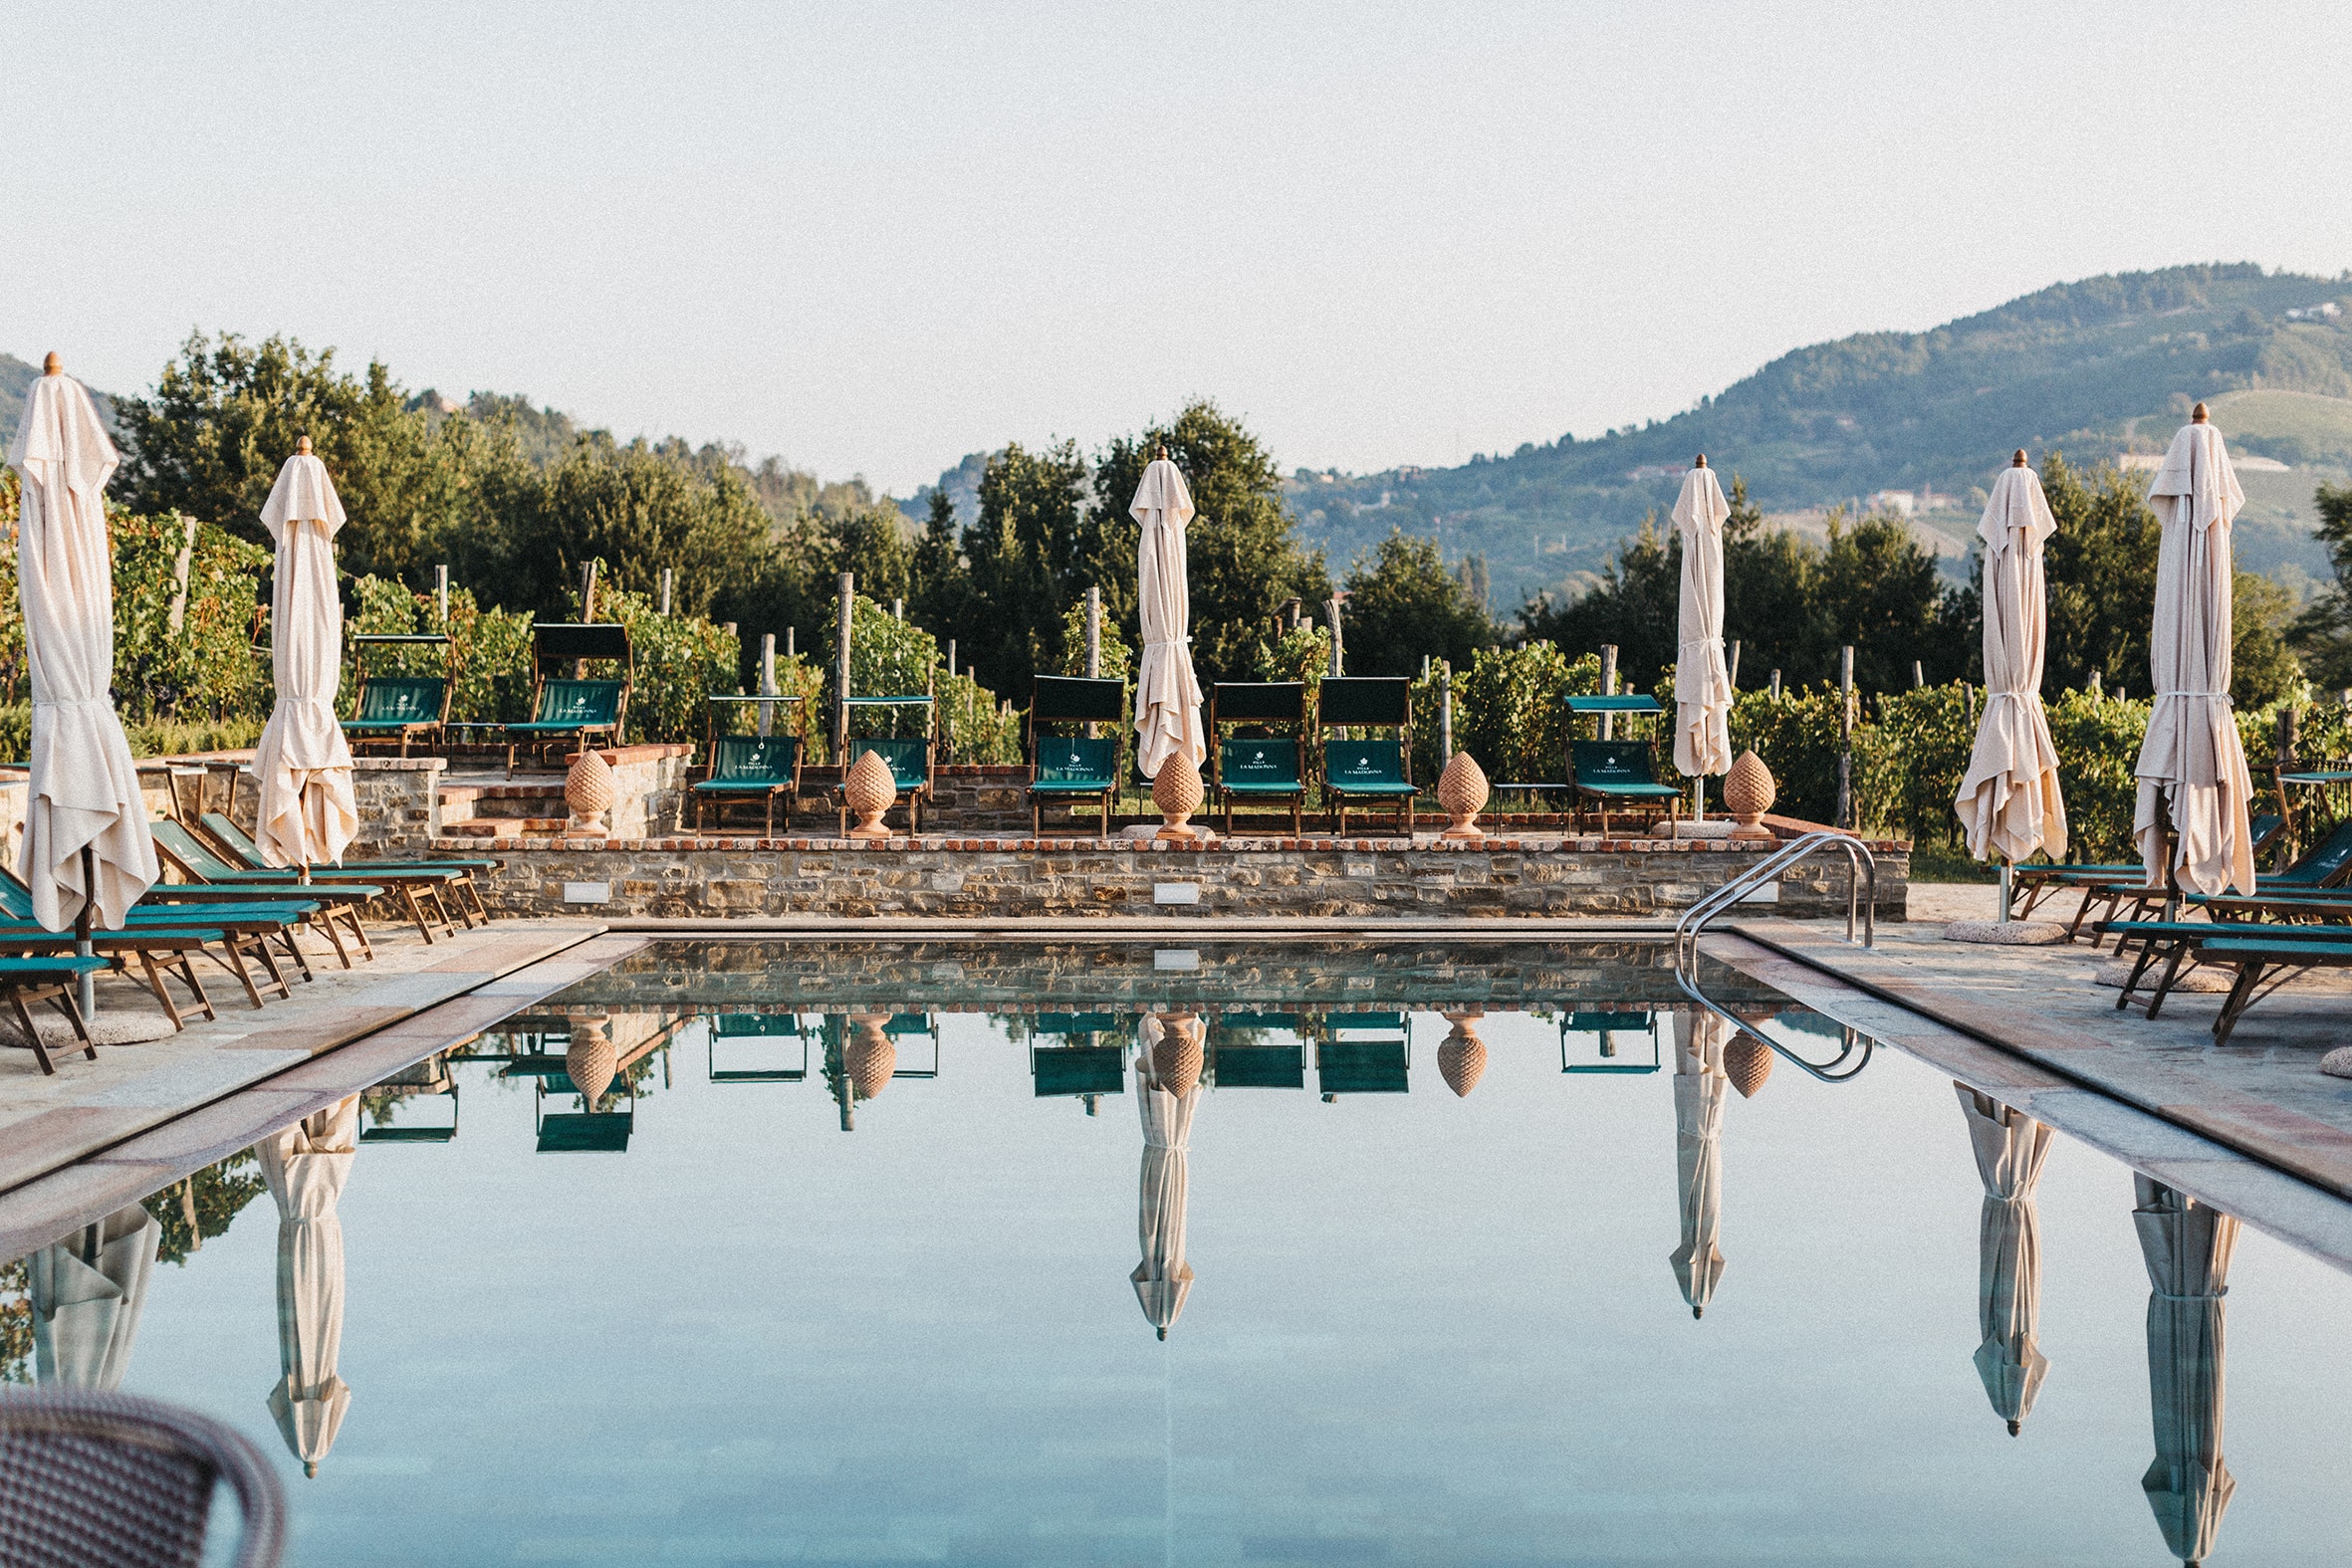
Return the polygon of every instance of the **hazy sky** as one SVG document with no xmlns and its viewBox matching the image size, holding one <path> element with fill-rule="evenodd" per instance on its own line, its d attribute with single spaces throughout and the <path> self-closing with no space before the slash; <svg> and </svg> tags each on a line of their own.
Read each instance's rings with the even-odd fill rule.
<svg viewBox="0 0 2352 1568">
<path fill-rule="evenodd" d="M 1 347 L 30 358 L 53 346 L 93 385 L 144 389 L 189 328 L 291 334 L 356 361 L 379 355 L 408 387 L 519 390 L 621 432 L 722 438 L 905 493 L 968 451 L 1066 434 L 1090 446 L 1207 393 L 1251 422 L 1287 468 L 1434 463 L 1671 413 L 1792 346 L 1865 329 L 1921 329 L 2061 279 L 2191 260 L 2247 260 L 2333 275 L 2352 264 L 2352 122 L 2341 113 L 2343 17 L 2333 6 L 543 6 L 112 7 L 84 2 L 0 10 L 0 59 L 11 87 L 4 159 L 14 236 L 0 263 Z"/>
</svg>

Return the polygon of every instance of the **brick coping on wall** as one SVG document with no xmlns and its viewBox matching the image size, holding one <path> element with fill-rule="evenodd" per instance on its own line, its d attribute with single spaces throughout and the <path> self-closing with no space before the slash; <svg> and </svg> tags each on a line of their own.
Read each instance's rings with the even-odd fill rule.
<svg viewBox="0 0 2352 1568">
<path fill-rule="evenodd" d="M 492 837 L 436 837 L 429 847 L 435 852 L 559 851 L 566 852 L 831 852 L 854 851 L 910 853 L 965 852 L 1021 852 L 1285 853 L 1330 851 L 1377 853 L 1652 853 L 1657 854 L 1765 853 L 1779 846 L 1759 841 L 1577 837 L 1515 838 L 1497 837 L 1469 840 L 1310 836 L 1234 838 L 1182 843 L 1130 838 L 931 835 L 870 840 L 823 837 L 682 836 L 621 838 L 523 835 Z M 1893 850 L 1902 846 L 1871 842 L 1873 850 Z"/>
</svg>

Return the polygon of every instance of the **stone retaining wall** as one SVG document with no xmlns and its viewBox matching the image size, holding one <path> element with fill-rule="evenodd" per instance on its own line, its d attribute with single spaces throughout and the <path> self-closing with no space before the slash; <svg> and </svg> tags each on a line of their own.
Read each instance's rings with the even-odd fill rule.
<svg viewBox="0 0 2352 1568">
<path fill-rule="evenodd" d="M 484 890 L 492 908 L 515 914 L 707 919 L 787 915 L 1029 918 L 1147 914 L 1206 917 L 1658 917 L 1686 908 L 1770 847 L 1641 839 L 1489 840 L 1479 845 L 1363 839 L 1235 840 L 1206 847 L 1159 846 L 1122 839 L 895 839 L 872 845 L 832 839 L 715 840 L 522 839 L 437 839 L 439 852 L 500 854 L 508 862 Z M 1780 914 L 1844 914 L 1843 856 L 1830 864 L 1800 864 L 1779 889 Z M 1879 918 L 1903 918 L 1908 856 L 1893 845 L 1880 855 Z"/>
</svg>

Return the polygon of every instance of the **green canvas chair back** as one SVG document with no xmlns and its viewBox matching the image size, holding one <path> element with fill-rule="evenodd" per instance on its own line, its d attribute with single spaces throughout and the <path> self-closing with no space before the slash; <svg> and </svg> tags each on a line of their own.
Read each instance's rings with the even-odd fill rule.
<svg viewBox="0 0 2352 1568">
<path fill-rule="evenodd" d="M 1216 1019 L 1213 1032 L 1220 1037 L 1230 1032 L 1282 1030 L 1295 1033 L 1299 1031 L 1300 1019 L 1296 1013 L 1287 1012 L 1224 1011 Z"/>
<path fill-rule="evenodd" d="M 575 1152 L 625 1152 L 633 1126 L 633 1111 L 593 1113 L 549 1113 L 540 1119 L 537 1148 L 540 1153 Z"/>
<path fill-rule="evenodd" d="M 1034 1098 L 1123 1093 L 1124 1077 L 1124 1051 L 1122 1045 L 1049 1046 L 1032 1051 Z"/>
<path fill-rule="evenodd" d="M 1299 763 L 1299 743 L 1292 738 L 1267 737 L 1263 738 L 1230 738 L 1220 741 L 1218 779 L 1220 786 L 1237 791 L 1294 792 L 1300 789 Z"/>
<path fill-rule="evenodd" d="M 1393 727 L 1411 724 L 1410 682 L 1399 677 L 1328 677 L 1319 683 L 1316 699 L 1318 722 L 1325 727 L 1358 726 Z"/>
<path fill-rule="evenodd" d="M 1362 1034 L 1374 1033 L 1392 1036 L 1401 1035 L 1405 1029 L 1404 1013 L 1399 1012 L 1348 1012 L 1329 1014 L 1327 1030 L 1333 1037 L 1348 1033 Z"/>
<path fill-rule="evenodd" d="M 1066 1036 L 1120 1031 L 1121 1021 L 1117 1014 L 1107 1012 L 1088 1012 L 1084 1013 L 1038 1013 L 1032 1023 L 1033 1034 Z"/>
<path fill-rule="evenodd" d="M 631 642 L 623 623 L 607 621 L 585 623 L 534 623 L 534 663 L 543 664 L 554 661 L 609 659 L 626 664 L 631 661 Z"/>
<path fill-rule="evenodd" d="M 1626 1012 L 1612 1011 L 1575 1011 L 1570 1014 L 1563 1027 L 1570 1031 L 1579 1033 L 1609 1031 L 1649 1031 L 1653 1026 L 1652 1014 L 1645 1011 Z"/>
<path fill-rule="evenodd" d="M 1255 1088 L 1301 1089 L 1304 1085 L 1304 1048 L 1294 1044 L 1218 1044 L 1210 1052 L 1211 1075 L 1216 1088 Z"/>
<path fill-rule="evenodd" d="M 1326 784 L 1342 790 L 1405 792 L 1414 788 L 1404 778 L 1403 744 L 1396 741 L 1325 741 L 1323 751 Z"/>
<path fill-rule="evenodd" d="M 1036 742 L 1037 784 L 1097 789 L 1115 786 L 1120 742 L 1117 737 L 1039 737 Z"/>
<path fill-rule="evenodd" d="M 549 679 L 541 687 L 532 723 L 542 726 L 609 727 L 615 724 L 624 683 L 618 681 L 563 679 Z"/>
<path fill-rule="evenodd" d="M 447 685 L 445 679 L 426 677 L 370 677 L 360 687 L 353 718 L 346 728 L 392 727 L 438 722 Z"/>
<path fill-rule="evenodd" d="M 1627 786 L 1656 785 L 1650 746 L 1642 742 L 1578 740 L 1572 743 L 1574 783 L 1584 786 L 1622 788 Z"/>
<path fill-rule="evenodd" d="M 928 781 L 928 743 L 920 738 L 886 738 L 882 739 L 857 739 L 849 742 L 848 751 L 852 762 L 867 751 L 877 754 L 890 769 L 895 786 L 903 793 L 924 786 Z"/>
<path fill-rule="evenodd" d="M 238 877 L 247 874 L 247 868 L 232 865 L 198 839 L 182 824 L 174 820 L 159 818 L 150 823 L 151 836 L 170 854 L 198 876 L 207 880 Z"/>
<path fill-rule="evenodd" d="M 906 1037 L 930 1037 L 936 1032 L 931 1018 L 928 1013 L 903 1013 L 892 1015 L 884 1025 L 884 1034 L 892 1039 Z"/>
<path fill-rule="evenodd" d="M 1215 723 L 1298 724 L 1303 722 L 1305 714 L 1305 685 L 1299 682 L 1276 683 L 1217 683 L 1212 688 L 1212 712 Z"/>
<path fill-rule="evenodd" d="M 29 920 L 35 917 L 30 892 L 14 875 L 0 877 L 0 914 L 12 920 Z"/>
<path fill-rule="evenodd" d="M 2340 878 L 2352 865 L 2352 820 L 2337 826 L 2328 837 L 2286 869 L 2265 879 L 2270 886 L 2289 885 L 2326 886 Z"/>
<path fill-rule="evenodd" d="M 1317 1051 L 1318 1088 L 1322 1094 L 1404 1093 L 1408 1091 L 1407 1048 L 1403 1040 L 1385 1041 L 1378 1040 L 1348 1041 L 1326 1040 Z"/>
<path fill-rule="evenodd" d="M 1077 677 L 1039 676 L 1034 679 L 1032 717 L 1034 722 L 1122 722 L 1126 690 L 1123 681 Z"/>
<path fill-rule="evenodd" d="M 767 737 L 751 736 L 719 737 L 714 746 L 710 784 L 785 784 L 792 781 L 800 744 L 797 737 L 772 735 Z"/>
<path fill-rule="evenodd" d="M 2255 814 L 2249 821 L 2249 836 L 2252 849 L 2258 853 L 2270 843 L 2285 827 L 2284 817 L 2276 813 Z"/>
</svg>

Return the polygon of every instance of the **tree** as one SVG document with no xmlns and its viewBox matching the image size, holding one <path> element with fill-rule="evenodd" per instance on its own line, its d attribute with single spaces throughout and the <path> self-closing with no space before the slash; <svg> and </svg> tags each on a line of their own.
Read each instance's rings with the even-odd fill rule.
<svg viewBox="0 0 2352 1568">
<path fill-rule="evenodd" d="M 852 509 L 827 528 L 827 576 L 836 578 L 841 571 L 854 572 L 858 591 L 885 605 L 912 597 L 914 553 L 905 535 L 903 516 L 894 506 L 869 504 Z"/>
<path fill-rule="evenodd" d="M 1473 653 L 1500 640 L 1492 618 L 1461 577 L 1446 568 L 1437 542 L 1392 530 L 1368 561 L 1359 561 L 1348 575 L 1343 633 L 1348 674 L 1418 676 L 1423 657 L 1445 660 L 1466 669 Z"/>
<path fill-rule="evenodd" d="M 910 603 L 912 614 L 921 625 L 938 628 L 959 628 L 966 623 L 971 584 L 961 555 L 958 525 L 952 499 L 942 490 L 931 491 L 926 527 L 912 551 Z"/>
<path fill-rule="evenodd" d="M 989 459 L 980 485 L 980 515 L 962 537 L 972 591 L 971 615 L 954 632 L 969 662 L 983 667 L 996 690 L 1026 693 L 1042 657 L 1057 639 L 1062 613 L 1084 584 L 1077 580 L 1078 544 L 1087 470 L 1072 441 L 1033 453 L 1015 442 Z"/>
<path fill-rule="evenodd" d="M 1109 442 L 1095 463 L 1094 500 L 1082 549 L 1083 566 L 1104 589 L 1106 609 L 1115 604 L 1131 635 L 1140 636 L 1132 611 L 1137 526 L 1127 511 L 1147 465 L 1163 446 L 1186 478 L 1197 511 L 1187 536 L 1193 661 L 1202 684 L 1251 678 L 1258 651 L 1282 602 L 1294 595 L 1315 604 L 1330 596 L 1329 580 L 1322 555 L 1301 551 L 1280 490 L 1280 470 L 1257 438 L 1208 400 L 1195 400 L 1167 424 Z"/>
<path fill-rule="evenodd" d="M 1943 598 L 1934 557 L 1915 541 L 1900 518 L 1874 515 L 1849 526 L 1838 509 L 1831 509 L 1827 545 L 1812 572 L 1807 599 L 1820 622 L 1817 634 L 1825 638 L 1811 663 L 1834 676 L 1840 646 L 1855 647 L 1854 683 L 1860 690 L 1886 692 L 1910 687 L 1914 661 L 1924 664 L 1936 678 L 1957 677 L 1965 663 L 1947 673 L 1948 651 L 1936 635 Z"/>
<path fill-rule="evenodd" d="M 2333 582 L 2305 608 L 2292 627 L 2293 643 L 2315 683 L 2335 691 L 2352 686 L 2352 483 L 2343 486 L 2321 485 L 2314 495 L 2321 521 L 2314 534 L 2328 551 L 2333 568 Z"/>
<path fill-rule="evenodd" d="M 338 538 L 339 559 L 347 570 L 420 577 L 444 542 L 462 536 L 484 522 L 477 497 L 484 468 L 522 463 L 519 449 L 497 424 L 445 416 L 436 422 L 414 408 L 381 362 L 371 362 L 361 377 L 338 371 L 333 348 L 313 354 L 293 339 L 275 336 L 254 346 L 230 333 L 211 340 L 193 334 L 161 374 L 151 398 L 118 400 L 116 409 L 127 450 L 120 496 L 134 511 L 153 514 L 177 509 L 258 543 L 267 541 L 258 516 L 280 467 L 306 433 L 334 478 L 351 522 Z"/>
<path fill-rule="evenodd" d="M 1539 600 L 1522 609 L 1522 642 L 1550 641 L 1572 654 L 1617 646 L 1621 682 L 1638 690 L 1654 686 L 1676 656 L 1681 546 L 1671 531 L 1661 534 L 1653 513 L 1604 564 L 1600 582 L 1566 603 Z"/>
<path fill-rule="evenodd" d="M 2043 549 L 2049 624 L 2045 658 L 2044 690 L 2078 689 L 2097 671 L 2105 687 L 2144 696 L 2151 692 L 2149 639 L 2154 602 L 2161 528 L 2138 483 L 2111 465 L 2085 476 L 2052 452 L 2041 467 L 2042 486 L 2057 527 Z"/>
</svg>

